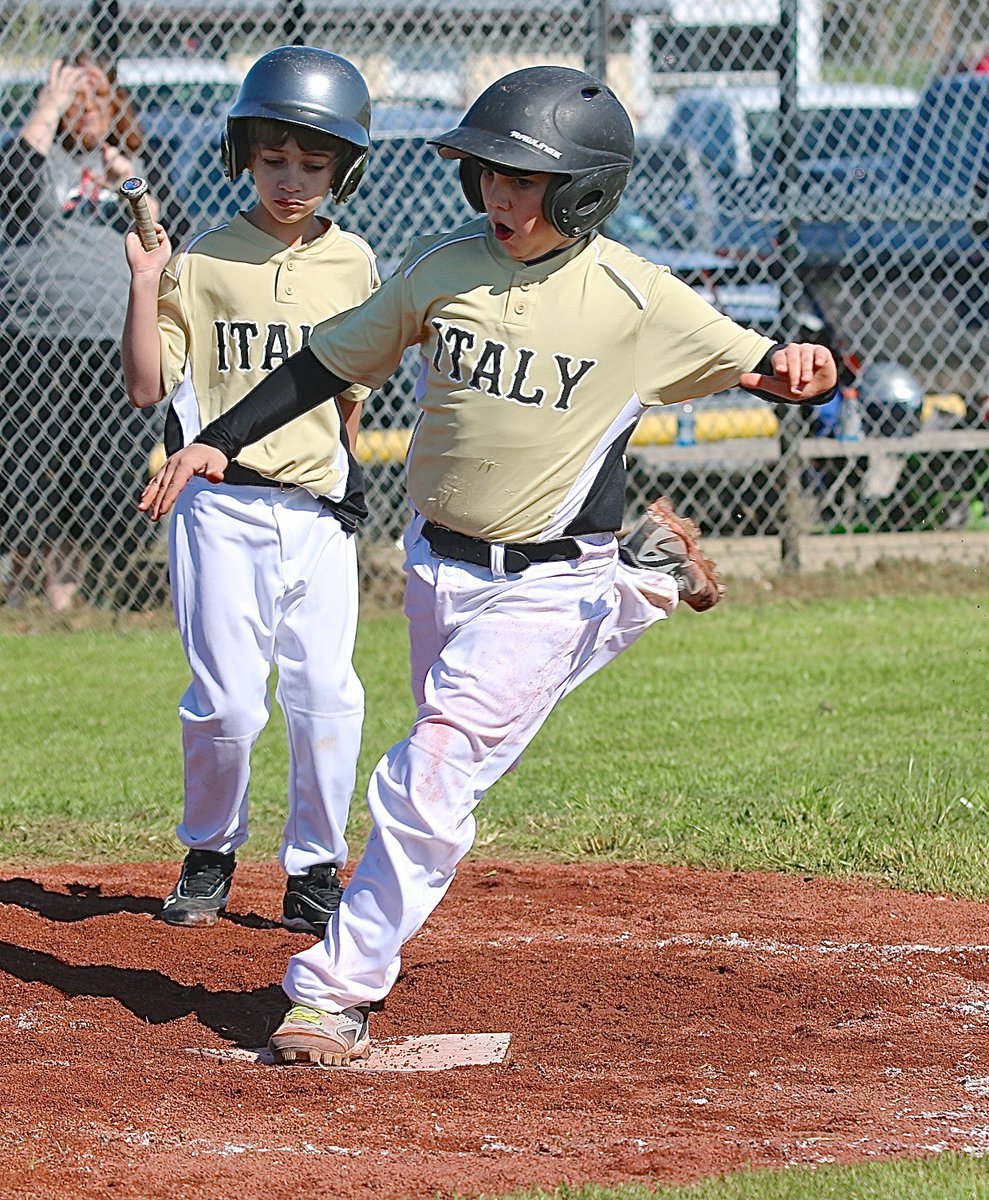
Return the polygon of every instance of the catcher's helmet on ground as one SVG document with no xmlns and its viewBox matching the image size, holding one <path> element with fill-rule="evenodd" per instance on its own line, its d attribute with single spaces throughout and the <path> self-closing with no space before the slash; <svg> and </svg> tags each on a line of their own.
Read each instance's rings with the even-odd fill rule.
<svg viewBox="0 0 989 1200">
<path fill-rule="evenodd" d="M 602 222 L 616 208 L 632 165 L 634 137 L 630 118 L 612 91 L 599 80 L 577 69 L 555 66 L 539 66 L 516 71 L 495 82 L 478 97 L 456 129 L 430 140 L 444 157 L 460 159 L 460 179 L 467 200 L 477 211 L 484 211 L 479 179 L 482 166 L 507 174 L 529 174 L 547 172 L 557 177 L 546 190 L 543 208 L 545 218 L 565 237 L 581 236 Z"/>
<path fill-rule="evenodd" d="M 248 118 L 264 118 L 307 127 L 331 135 L 347 143 L 353 152 L 340 155 L 332 186 L 333 199 L 340 204 L 352 194 L 364 171 L 370 146 L 370 97 L 364 78 L 352 63 L 331 52 L 307 46 L 291 45 L 278 48 L 262 56 L 247 73 L 228 116 L 223 147 L 224 170 L 230 179 L 235 179 L 248 164 L 250 153 L 247 134 Z"/>
<path fill-rule="evenodd" d="M 878 361 L 870 365 L 863 371 L 858 383 L 858 397 L 864 431 L 868 436 L 883 437 L 909 436 L 919 431 L 924 399 L 923 389 L 918 381 L 908 370 L 897 363 L 889 361 Z"/>
</svg>

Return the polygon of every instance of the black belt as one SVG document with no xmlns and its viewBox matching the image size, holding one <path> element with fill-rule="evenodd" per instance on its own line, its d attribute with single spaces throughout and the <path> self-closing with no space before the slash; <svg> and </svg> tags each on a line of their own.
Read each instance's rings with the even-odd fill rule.
<svg viewBox="0 0 989 1200">
<path fill-rule="evenodd" d="M 230 462 L 225 470 L 223 482 L 237 486 L 250 486 L 274 488 L 280 490 L 290 490 L 294 489 L 299 485 L 283 482 L 268 478 L 253 470 L 245 467 L 235 462 Z"/>
<path fill-rule="evenodd" d="M 520 573 L 533 563 L 568 561 L 579 558 L 582 552 L 577 542 L 571 538 L 538 543 L 492 543 L 438 526 L 426 520 L 421 530 L 435 555 L 485 567 L 491 567 L 491 551 L 493 545 L 501 545 L 504 552 L 504 568 L 507 573 Z"/>
</svg>

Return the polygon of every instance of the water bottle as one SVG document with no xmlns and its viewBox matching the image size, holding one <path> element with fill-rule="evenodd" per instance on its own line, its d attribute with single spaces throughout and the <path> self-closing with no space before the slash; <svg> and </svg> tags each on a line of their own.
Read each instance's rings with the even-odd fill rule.
<svg viewBox="0 0 989 1200">
<path fill-rule="evenodd" d="M 681 404 L 678 414 L 676 444 L 680 446 L 693 446 L 696 442 L 696 418 L 691 403 L 687 402 Z"/>
<path fill-rule="evenodd" d="M 857 389 L 853 388 L 846 388 L 842 394 L 842 398 L 838 439 L 844 441 L 856 441 L 861 439 L 863 435 L 862 421 Z"/>
</svg>

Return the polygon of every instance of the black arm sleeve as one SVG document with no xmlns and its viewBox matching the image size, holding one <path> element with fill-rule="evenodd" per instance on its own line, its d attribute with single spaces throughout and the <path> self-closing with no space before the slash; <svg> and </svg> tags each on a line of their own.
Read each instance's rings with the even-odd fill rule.
<svg viewBox="0 0 989 1200">
<path fill-rule="evenodd" d="M 781 401 L 780 397 L 756 388 L 743 388 L 747 391 L 774 404 L 796 403 L 817 406 L 825 404 L 834 398 L 838 390 L 838 383 L 827 392 L 813 397 L 802 397 L 796 402 Z M 776 343 L 766 354 L 752 370 L 760 374 L 770 375 L 774 373 L 771 360 L 774 353 L 779 350 L 785 348 L 785 343 Z M 835 359 L 837 369 L 840 377 L 840 369 Z M 829 350 L 834 358 L 833 351 Z"/>
<path fill-rule="evenodd" d="M 347 389 L 351 384 L 327 370 L 307 347 L 289 358 L 228 411 L 205 427 L 193 441 L 219 449 L 229 460 L 233 460 L 244 447 L 257 442 L 295 418 L 308 412 Z"/>
</svg>

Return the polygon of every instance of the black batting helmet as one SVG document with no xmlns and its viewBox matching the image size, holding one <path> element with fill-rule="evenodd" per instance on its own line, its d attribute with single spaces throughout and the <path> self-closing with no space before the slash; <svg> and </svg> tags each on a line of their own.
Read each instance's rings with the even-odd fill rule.
<svg viewBox="0 0 989 1200">
<path fill-rule="evenodd" d="M 364 171 L 370 146 L 370 96 L 361 73 L 347 60 L 331 52 L 307 46 L 288 45 L 265 54 L 249 69 L 228 116 L 223 147 L 224 169 L 229 178 L 234 180 L 248 164 L 250 154 L 246 121 L 250 118 L 265 118 L 319 130 L 346 142 L 353 152 L 340 156 L 332 186 L 333 199 L 341 204 L 353 193 Z"/>
<path fill-rule="evenodd" d="M 545 190 L 544 217 L 565 237 L 581 236 L 602 222 L 616 208 L 632 165 L 634 137 L 630 118 L 612 91 L 599 80 L 579 70 L 557 66 L 539 66 L 515 71 L 493 84 L 478 97 L 456 129 L 430 140 L 444 157 L 459 158 L 461 183 L 469 204 L 483 212 L 480 184 L 481 165 L 511 174 L 548 173 L 559 177 Z"/>
</svg>

